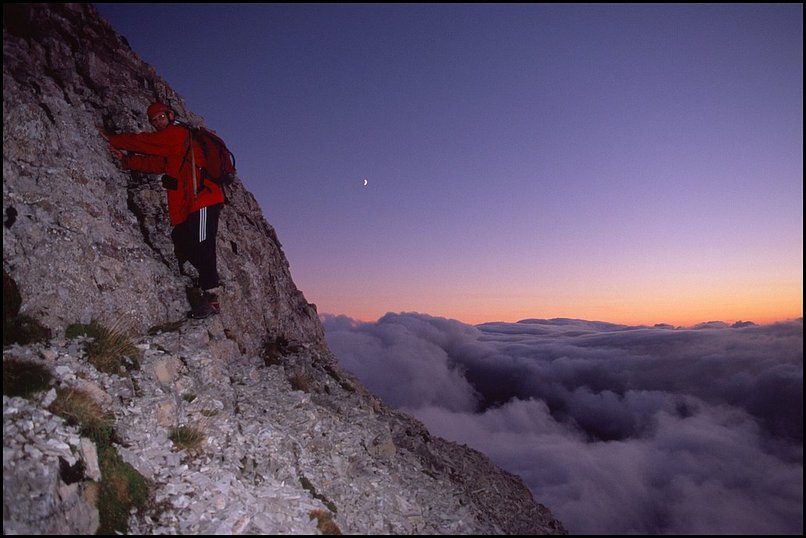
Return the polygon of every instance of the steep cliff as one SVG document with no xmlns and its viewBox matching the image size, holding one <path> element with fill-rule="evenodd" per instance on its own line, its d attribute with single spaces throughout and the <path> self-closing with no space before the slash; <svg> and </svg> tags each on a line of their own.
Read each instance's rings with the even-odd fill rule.
<svg viewBox="0 0 806 538">
<path fill-rule="evenodd" d="M 236 180 L 222 215 L 218 240 L 222 315 L 202 322 L 184 320 L 191 280 L 180 273 L 170 242 L 163 189 L 151 176 L 117 170 L 95 125 L 117 132 L 149 130 L 142 112 L 156 98 L 170 102 L 186 122 L 204 124 L 171 89 L 88 4 L 5 4 L 3 22 L 3 210 L 4 318 L 21 314 L 46 326 L 53 338 L 37 344 L 4 346 L 4 376 L 7 361 L 41 366 L 53 375 L 48 387 L 27 398 L 4 397 L 4 533 L 95 532 L 98 522 L 93 484 L 102 478 L 92 444 L 77 425 L 52 415 L 55 396 L 72 387 L 89 393 L 115 420 L 114 448 L 147 480 L 151 505 L 130 515 L 130 530 L 146 533 L 292 533 L 326 531 L 311 514 L 326 513 L 344 531 L 352 533 L 564 533 L 563 526 L 535 501 L 521 480 L 496 468 L 482 454 L 433 437 L 413 418 L 388 409 L 341 369 L 327 348 L 316 310 L 295 286 L 282 247 L 252 195 Z M 105 374 L 88 362 L 87 340 L 64 338 L 68 326 L 95 322 L 126 333 L 137 346 L 136 369 Z M 170 432 L 184 426 L 198 427 L 204 438 L 198 451 L 178 452 Z M 81 472 L 66 472 L 80 464 Z"/>
<path fill-rule="evenodd" d="M 159 98 L 171 102 L 183 119 L 196 125 L 203 122 L 184 107 L 183 100 L 105 23 L 91 6 L 11 6 L 4 7 L 4 212 L 15 211 L 17 220 L 4 232 L 4 262 L 25 296 L 24 311 L 55 328 L 92 317 L 124 319 L 140 332 L 160 322 L 183 316 L 187 305 L 184 289 L 190 282 L 178 274 L 165 213 L 165 195 L 158 181 L 117 170 L 95 125 L 103 125 L 112 131 L 150 131 L 143 113 L 149 103 Z M 293 284 L 280 244 L 251 194 L 238 182 L 230 194 L 230 203 L 220 225 L 219 267 L 224 284 L 222 302 L 239 308 L 224 308 L 224 323 L 245 352 L 257 352 L 265 339 L 282 335 L 293 341 L 318 342 L 323 334 L 314 309 Z"/>
</svg>

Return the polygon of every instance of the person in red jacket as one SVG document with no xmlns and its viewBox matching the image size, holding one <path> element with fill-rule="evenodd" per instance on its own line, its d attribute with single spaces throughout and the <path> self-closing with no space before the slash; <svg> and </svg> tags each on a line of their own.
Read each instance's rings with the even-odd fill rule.
<svg viewBox="0 0 806 538">
<path fill-rule="evenodd" d="M 122 169 L 163 175 L 163 185 L 167 191 L 168 213 L 173 228 L 171 235 L 181 270 L 185 261 L 189 261 L 196 269 L 199 276 L 198 285 L 201 290 L 201 298 L 187 315 L 195 319 L 203 319 L 220 312 L 218 299 L 214 291 L 220 284 L 217 268 L 216 241 L 219 215 L 225 200 L 222 189 L 202 173 L 205 163 L 204 153 L 197 141 L 193 140 L 189 129 L 175 121 L 175 113 L 167 104 L 156 102 L 147 107 L 147 115 L 155 132 L 111 134 L 101 129 L 101 133 L 109 143 L 111 153 Z"/>
</svg>

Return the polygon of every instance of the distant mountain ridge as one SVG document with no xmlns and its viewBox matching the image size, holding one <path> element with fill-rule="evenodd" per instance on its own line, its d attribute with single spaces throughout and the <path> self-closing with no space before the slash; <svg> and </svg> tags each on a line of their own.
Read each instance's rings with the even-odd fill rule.
<svg viewBox="0 0 806 538">
<path fill-rule="evenodd" d="M 179 273 L 171 244 L 162 187 L 148 176 L 117 170 L 95 126 L 102 125 L 112 131 L 148 131 L 144 110 L 156 98 L 170 102 L 185 122 L 204 123 L 100 16 L 92 4 L 6 4 L 4 8 L 3 211 L 4 319 L 20 314 L 41 324 L 54 338 L 36 344 L 4 346 L 4 368 L 10 360 L 40 365 L 54 374 L 48 389 L 26 398 L 4 396 L 4 533 L 93 533 L 99 528 L 94 485 L 102 478 L 92 443 L 49 410 L 59 389 L 80 388 L 115 416 L 120 456 L 146 478 L 159 509 L 130 516 L 130 530 L 145 533 L 324 533 L 312 514 L 326 513 L 346 533 L 565 534 L 564 526 L 533 498 L 522 480 L 493 466 L 481 453 L 432 436 L 417 420 L 388 408 L 341 368 L 327 346 L 317 312 L 294 283 L 280 242 L 255 200 L 238 179 L 230 190 L 219 228 L 219 268 L 223 281 L 221 316 L 202 322 L 184 321 L 190 280 Z M 67 326 L 94 322 L 125 329 L 139 350 L 139 369 L 126 375 L 101 373 L 88 363 L 84 341 L 63 338 Z M 206 436 L 197 458 L 176 451 L 168 436 L 172 427 L 200 424 Z M 11 305 L 5 289 L 19 291 L 19 304 Z"/>
</svg>

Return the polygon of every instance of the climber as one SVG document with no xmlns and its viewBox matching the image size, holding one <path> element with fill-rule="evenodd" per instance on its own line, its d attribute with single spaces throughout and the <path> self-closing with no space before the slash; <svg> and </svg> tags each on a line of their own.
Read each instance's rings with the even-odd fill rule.
<svg viewBox="0 0 806 538">
<path fill-rule="evenodd" d="M 121 169 L 156 174 L 162 173 L 162 184 L 167 193 L 169 219 L 173 228 L 171 234 L 181 273 L 186 260 L 198 271 L 198 300 L 191 301 L 192 308 L 187 317 L 195 319 L 203 319 L 219 313 L 219 303 L 216 291 L 220 284 L 217 268 L 216 241 L 219 215 L 224 203 L 224 195 L 220 187 L 213 182 L 205 179 L 201 171 L 205 164 L 203 152 L 186 127 L 176 121 L 174 110 L 164 103 L 154 102 L 147 108 L 147 116 L 155 132 L 111 134 L 99 126 L 99 132 L 108 141 L 110 151 Z"/>
</svg>

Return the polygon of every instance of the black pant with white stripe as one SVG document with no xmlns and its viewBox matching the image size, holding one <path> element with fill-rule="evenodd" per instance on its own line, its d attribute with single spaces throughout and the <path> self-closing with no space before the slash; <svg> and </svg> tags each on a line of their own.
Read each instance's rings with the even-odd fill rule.
<svg viewBox="0 0 806 538">
<path fill-rule="evenodd" d="M 199 287 L 203 290 L 208 290 L 216 287 L 220 284 L 217 268 L 216 239 L 219 217 L 223 204 L 216 204 L 202 209 L 189 215 L 187 220 L 174 227 L 171 234 L 174 244 L 176 255 L 179 261 L 180 270 L 185 261 L 189 261 L 196 269 L 199 275 Z"/>
</svg>

